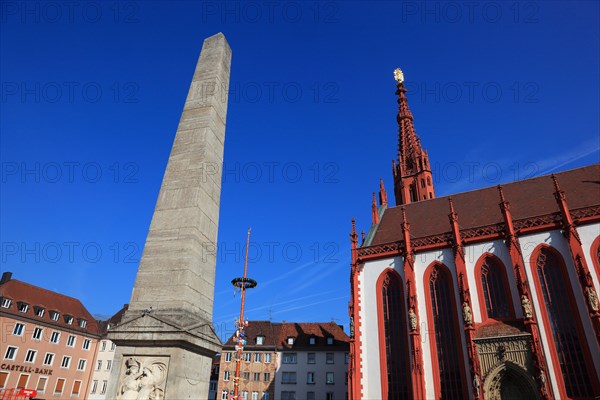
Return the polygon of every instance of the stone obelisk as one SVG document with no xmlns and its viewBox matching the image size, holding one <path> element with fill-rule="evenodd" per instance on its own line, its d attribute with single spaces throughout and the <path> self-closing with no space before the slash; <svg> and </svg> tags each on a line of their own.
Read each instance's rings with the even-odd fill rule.
<svg viewBox="0 0 600 400">
<path fill-rule="evenodd" d="M 110 399 L 204 399 L 208 396 L 211 361 L 213 355 L 221 349 L 221 343 L 212 326 L 214 286 L 216 263 L 215 248 L 217 238 L 226 117 L 231 58 L 231 50 L 223 34 L 219 33 L 205 39 L 180 120 L 144 248 L 128 310 L 119 325 L 109 328 L 108 338 L 118 344 L 107 394 Z"/>
</svg>

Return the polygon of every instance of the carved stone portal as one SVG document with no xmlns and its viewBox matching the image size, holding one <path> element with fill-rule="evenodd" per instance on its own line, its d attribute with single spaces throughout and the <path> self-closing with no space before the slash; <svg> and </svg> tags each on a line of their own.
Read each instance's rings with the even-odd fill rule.
<svg viewBox="0 0 600 400">
<path fill-rule="evenodd" d="M 487 400 L 514 399 L 538 399 L 538 391 L 534 376 L 529 334 L 515 334 L 508 336 L 502 336 L 479 338 L 474 339 L 480 362 L 480 371 L 482 379 L 483 398 Z"/>
<path fill-rule="evenodd" d="M 117 400 L 164 400 L 165 383 L 168 369 L 168 357 L 148 357 L 124 356 L 124 364 L 121 369 L 117 394 Z"/>
</svg>

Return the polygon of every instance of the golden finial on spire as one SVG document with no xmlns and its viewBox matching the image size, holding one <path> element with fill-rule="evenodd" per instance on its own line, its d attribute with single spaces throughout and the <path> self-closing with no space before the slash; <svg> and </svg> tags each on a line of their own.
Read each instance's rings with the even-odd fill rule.
<svg viewBox="0 0 600 400">
<path fill-rule="evenodd" d="M 404 75 L 401 69 L 400 68 L 396 68 L 394 71 L 394 76 L 395 80 L 399 83 L 402 83 L 404 80 Z"/>
</svg>

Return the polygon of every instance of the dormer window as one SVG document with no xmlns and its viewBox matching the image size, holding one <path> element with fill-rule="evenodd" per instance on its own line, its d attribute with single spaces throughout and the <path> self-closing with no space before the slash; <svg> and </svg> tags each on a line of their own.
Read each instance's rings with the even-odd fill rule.
<svg viewBox="0 0 600 400">
<path fill-rule="evenodd" d="M 78 319 L 78 323 L 80 328 L 86 328 L 87 324 L 87 321 L 84 319 Z"/>
<path fill-rule="evenodd" d="M 289 345 L 293 345 L 295 340 L 295 338 L 293 337 L 288 337 L 287 340 L 287 344 Z"/>
<path fill-rule="evenodd" d="M 19 312 L 26 313 L 28 311 L 29 305 L 26 303 L 22 302 L 18 302 L 18 308 Z"/>
<path fill-rule="evenodd" d="M 73 324 L 73 317 L 69 315 L 65 315 L 64 317 L 66 324 L 71 325 Z"/>
<path fill-rule="evenodd" d="M 39 317 L 43 317 L 45 313 L 45 309 L 43 307 L 35 306 L 34 307 L 34 311 L 36 316 Z"/>
<path fill-rule="evenodd" d="M 315 345 L 316 343 L 316 339 L 313 335 L 313 337 L 310 337 L 309 340 L 309 344 L 311 345 Z"/>
<path fill-rule="evenodd" d="M 263 336 L 257 336 L 256 339 L 256 344 L 259 345 L 263 345 L 264 343 L 264 341 L 265 337 Z"/>
<path fill-rule="evenodd" d="M 56 311 L 50 311 L 50 316 L 51 320 L 56 321 L 60 320 L 59 319 L 60 314 Z"/>
<path fill-rule="evenodd" d="M 0 306 L 3 308 L 8 308 L 10 307 L 12 302 L 11 299 L 6 298 L 2 298 L 1 301 Z"/>
<path fill-rule="evenodd" d="M 327 336 L 327 345 L 333 345 L 333 337 L 329 336 L 328 338 Z"/>
</svg>

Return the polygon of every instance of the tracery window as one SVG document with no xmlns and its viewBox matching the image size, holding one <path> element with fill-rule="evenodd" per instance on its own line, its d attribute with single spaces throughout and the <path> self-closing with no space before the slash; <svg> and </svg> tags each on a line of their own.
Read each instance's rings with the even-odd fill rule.
<svg viewBox="0 0 600 400">
<path fill-rule="evenodd" d="M 383 330 L 381 334 L 380 347 L 384 346 L 385 354 L 382 364 L 383 396 L 388 399 L 412 398 L 411 384 L 409 367 L 410 363 L 408 348 L 406 317 L 403 288 L 400 278 L 393 272 L 388 272 L 381 278 L 380 293 L 380 320 L 383 324 Z"/>
<path fill-rule="evenodd" d="M 488 255 L 483 260 L 479 269 L 481 287 L 480 294 L 483 298 L 485 305 L 485 310 L 488 318 L 502 319 L 510 317 L 513 313 L 511 300 L 506 273 L 505 267 L 499 260 L 492 256 Z"/>
<path fill-rule="evenodd" d="M 428 281 L 426 281 L 426 288 L 428 292 L 429 310 L 429 329 L 433 329 L 435 340 L 431 342 L 434 367 L 434 374 L 439 375 L 439 384 L 437 397 L 445 399 L 462 399 L 467 397 L 467 393 L 463 393 L 463 384 L 460 372 L 463 368 L 462 344 L 460 338 L 460 330 L 457 318 L 457 311 L 453 288 L 452 277 L 448 269 L 438 263 L 431 267 Z"/>
<path fill-rule="evenodd" d="M 547 319 L 551 329 L 558 362 L 564 382 L 568 398 L 592 398 L 593 394 L 589 372 L 585 362 L 582 345 L 586 340 L 578 330 L 578 309 L 571 303 L 572 290 L 562 261 L 556 253 L 549 248 L 545 247 L 540 250 L 535 261 L 535 267 L 540 291 L 544 301 Z"/>
</svg>

